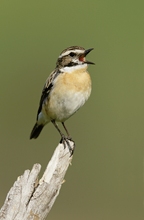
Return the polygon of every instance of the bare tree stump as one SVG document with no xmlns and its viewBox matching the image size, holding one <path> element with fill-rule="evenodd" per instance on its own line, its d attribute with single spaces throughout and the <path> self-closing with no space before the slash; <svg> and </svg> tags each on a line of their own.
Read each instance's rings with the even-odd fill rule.
<svg viewBox="0 0 144 220">
<path fill-rule="evenodd" d="M 38 175 L 41 168 L 41 164 L 34 164 L 32 170 L 26 170 L 23 175 L 18 177 L 16 181 L 8 193 L 5 202 L 0 211 L 0 220 L 44 220 L 47 216 L 53 205 L 58 195 L 62 185 L 64 181 L 64 177 L 68 168 L 70 163 L 71 163 L 72 157 L 67 146 L 64 150 L 63 144 L 59 144 L 56 149 L 51 159 L 48 164 L 46 169 L 41 179 L 38 181 Z M 69 141 L 70 146 L 74 151 L 74 142 Z"/>
</svg>

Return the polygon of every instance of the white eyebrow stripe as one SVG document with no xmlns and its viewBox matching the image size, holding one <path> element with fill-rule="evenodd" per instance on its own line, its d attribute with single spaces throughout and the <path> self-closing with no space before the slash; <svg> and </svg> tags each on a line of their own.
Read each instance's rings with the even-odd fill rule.
<svg viewBox="0 0 144 220">
<path fill-rule="evenodd" d="M 80 50 L 76 49 L 78 50 L 69 50 L 61 54 L 59 57 L 60 58 L 67 55 L 72 52 L 79 54 L 84 52 L 84 50 Z"/>
</svg>

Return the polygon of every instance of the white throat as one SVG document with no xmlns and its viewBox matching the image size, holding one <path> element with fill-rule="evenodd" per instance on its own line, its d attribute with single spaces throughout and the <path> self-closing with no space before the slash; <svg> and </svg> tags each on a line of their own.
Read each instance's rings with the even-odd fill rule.
<svg viewBox="0 0 144 220">
<path fill-rule="evenodd" d="M 71 66 L 71 67 L 66 66 L 62 68 L 59 69 L 63 72 L 67 72 L 70 73 L 77 70 L 82 69 L 86 69 L 87 68 L 87 64 L 86 63 L 84 64 L 80 64 L 75 66 Z"/>
</svg>

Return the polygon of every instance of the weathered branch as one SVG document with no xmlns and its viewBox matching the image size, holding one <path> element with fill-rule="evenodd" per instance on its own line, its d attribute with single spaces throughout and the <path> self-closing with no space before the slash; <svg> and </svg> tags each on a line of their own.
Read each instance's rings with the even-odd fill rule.
<svg viewBox="0 0 144 220">
<path fill-rule="evenodd" d="M 72 155 L 70 158 L 70 153 L 68 147 L 64 148 L 63 144 L 59 144 L 56 149 L 41 179 L 38 181 L 38 175 L 41 168 L 41 164 L 34 164 L 32 170 L 26 170 L 22 176 L 18 177 L 16 181 L 8 193 L 4 204 L 0 211 L 0 220 L 44 220 L 47 216 L 54 203 L 64 181 L 64 177 L 70 163 L 72 159 Z M 68 142 L 73 150 L 74 148 L 74 143 L 71 141 Z"/>
</svg>

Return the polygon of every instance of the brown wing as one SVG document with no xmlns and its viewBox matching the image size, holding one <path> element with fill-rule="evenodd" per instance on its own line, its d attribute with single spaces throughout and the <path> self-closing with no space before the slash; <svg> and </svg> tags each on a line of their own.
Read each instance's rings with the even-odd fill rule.
<svg viewBox="0 0 144 220">
<path fill-rule="evenodd" d="M 37 118 L 38 120 L 38 116 L 42 109 L 42 106 L 46 98 L 48 98 L 50 93 L 53 86 L 54 79 L 58 76 L 61 72 L 56 69 L 56 70 L 53 71 L 47 79 L 42 91 L 42 94 L 40 99 L 39 106 L 37 114 Z"/>
</svg>

